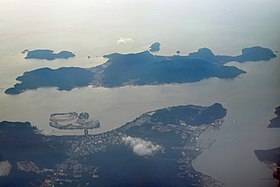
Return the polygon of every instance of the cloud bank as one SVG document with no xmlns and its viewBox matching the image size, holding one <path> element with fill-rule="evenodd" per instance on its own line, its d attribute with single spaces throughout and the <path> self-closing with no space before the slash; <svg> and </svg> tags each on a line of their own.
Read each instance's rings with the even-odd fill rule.
<svg viewBox="0 0 280 187">
<path fill-rule="evenodd" d="M 121 37 L 117 42 L 118 45 L 123 44 L 133 43 L 135 41 L 131 38 L 123 38 Z"/>
<path fill-rule="evenodd" d="M 154 154 L 158 151 L 162 149 L 163 148 L 159 145 L 154 145 L 152 142 L 143 140 L 144 139 L 128 136 L 124 137 L 123 136 L 122 140 L 124 143 L 132 148 L 133 152 L 139 156 L 150 156 Z"/>
</svg>

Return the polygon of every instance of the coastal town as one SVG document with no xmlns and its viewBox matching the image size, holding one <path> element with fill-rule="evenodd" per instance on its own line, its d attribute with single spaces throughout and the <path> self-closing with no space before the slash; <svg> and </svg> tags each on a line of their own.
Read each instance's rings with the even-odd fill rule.
<svg viewBox="0 0 280 187">
<path fill-rule="evenodd" d="M 149 124 L 152 128 L 145 131 L 152 131 L 161 134 L 160 138 L 163 138 L 170 133 L 175 133 L 178 138 L 179 142 L 171 146 L 170 145 L 160 144 L 163 149 L 164 150 L 156 154 L 163 154 L 171 150 L 177 152 L 182 156 L 177 157 L 178 169 L 177 177 L 184 179 L 193 184 L 199 184 L 203 186 L 211 186 L 218 187 L 222 185 L 220 182 L 202 173 L 195 171 L 192 165 L 192 161 L 206 149 L 199 145 L 200 135 L 208 129 L 219 129 L 223 123 L 223 119 L 217 119 L 209 124 L 202 124 L 197 126 L 189 125 L 184 121 L 181 121 L 177 124 L 165 124 L 154 120 L 153 117 L 154 112 L 149 112 L 142 115 L 133 121 L 128 123 L 117 129 L 96 135 L 86 134 L 82 136 L 61 137 L 60 143 L 67 147 L 67 159 L 61 163 L 57 164 L 55 168 L 41 168 L 31 161 L 26 160 L 17 162 L 17 168 L 19 171 L 37 174 L 44 177 L 42 186 L 76 185 L 81 183 L 81 181 L 85 181 L 85 185 L 89 179 L 93 181 L 99 177 L 99 171 L 103 166 L 87 164 L 83 162 L 83 158 L 91 157 L 97 154 L 105 154 L 109 146 L 113 146 L 116 147 L 124 145 L 123 137 L 136 135 L 130 133 L 130 129 L 137 128 L 137 132 L 141 133 L 140 129 Z M 147 140 L 157 143 L 153 136 L 147 136 Z M 46 140 L 51 139 L 51 137 L 46 137 Z"/>
</svg>

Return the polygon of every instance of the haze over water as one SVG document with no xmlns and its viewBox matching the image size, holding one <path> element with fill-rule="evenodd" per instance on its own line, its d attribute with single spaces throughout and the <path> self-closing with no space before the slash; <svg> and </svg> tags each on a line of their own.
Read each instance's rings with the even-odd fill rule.
<svg viewBox="0 0 280 187">
<path fill-rule="evenodd" d="M 274 118 L 274 108 L 280 105 L 280 73 L 279 57 L 268 62 L 251 62 L 243 64 L 230 63 L 248 72 L 239 78 L 231 80 L 211 79 L 189 84 L 156 86 L 127 87 L 110 89 L 104 88 L 81 88 L 70 91 L 58 91 L 54 88 L 48 88 L 30 91 L 14 96 L 4 94 L 4 90 L 16 83 L 15 78 L 27 71 L 43 67 L 50 67 L 54 68 L 65 66 L 92 67 L 104 62 L 103 55 L 115 52 L 126 53 L 146 50 L 151 43 L 158 41 L 162 44 L 160 54 L 173 55 L 178 50 L 184 55 L 201 47 L 207 47 L 217 54 L 235 55 L 240 53 L 242 48 L 258 45 L 280 51 L 280 25 L 275 22 L 280 16 L 280 0 L 249 0 L 228 2 L 221 0 L 193 1 L 195 0 L 179 1 L 135 0 L 131 1 L 123 0 L 118 1 L 110 0 L 95 1 L 89 0 L 80 1 L 76 0 L 48 1 L 23 0 L 19 1 L 14 0 L 8 1 L 0 0 L 0 120 L 19 121 L 29 121 L 47 134 L 61 135 L 66 134 L 82 134 L 82 131 L 58 131 L 48 126 L 49 114 L 57 112 L 80 112 L 85 111 L 101 122 L 101 128 L 91 133 L 99 133 L 116 128 L 131 120 L 145 112 L 174 105 L 183 105 L 187 104 L 208 105 L 217 102 L 222 103 L 228 110 L 228 114 L 213 146 L 201 154 L 194 162 L 195 168 L 200 171 L 224 182 L 226 186 L 254 186 L 261 187 L 274 186 L 276 181 L 261 178 L 271 178 L 271 171 L 258 161 L 254 154 L 253 150 L 279 147 L 279 129 L 266 129 L 269 119 Z M 52 49 L 57 51 L 66 50 L 73 51 L 77 56 L 73 59 L 49 61 L 26 60 L 21 52 L 25 49 Z M 135 42 L 124 44 L 116 44 L 120 38 L 130 38 Z M 87 56 L 93 57 L 88 60 Z"/>
</svg>

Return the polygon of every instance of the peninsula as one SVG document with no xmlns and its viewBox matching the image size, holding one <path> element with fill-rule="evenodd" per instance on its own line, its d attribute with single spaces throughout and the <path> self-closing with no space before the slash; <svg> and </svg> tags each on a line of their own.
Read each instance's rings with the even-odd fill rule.
<svg viewBox="0 0 280 187">
<path fill-rule="evenodd" d="M 25 91 L 39 88 L 48 87 L 57 87 L 59 91 L 60 90 L 71 90 L 74 88 L 78 87 L 82 87 L 88 85 L 92 82 L 93 78 L 93 73 L 87 69 L 74 67 L 63 67 L 57 69 L 43 68 L 37 69 L 29 72 L 25 72 L 22 76 L 20 76 L 15 79 L 22 82 L 20 83 L 15 84 L 13 88 L 10 88 L 5 91 L 6 94 L 18 94 Z"/>
<path fill-rule="evenodd" d="M 271 49 L 258 46 L 254 46 L 256 47 L 246 48 L 242 49 L 242 53 L 240 55 L 236 56 L 235 56 L 215 55 L 210 49 L 206 48 L 202 48 L 200 49 L 196 52 L 190 53 L 188 57 L 191 58 L 200 59 L 205 60 L 212 63 L 220 64 L 224 64 L 231 61 L 235 61 L 241 63 L 247 62 L 250 61 L 267 61 L 271 59 L 276 57 L 276 56 Z"/>
<path fill-rule="evenodd" d="M 153 111 L 147 112 L 117 129 L 100 134 L 94 135 L 87 134 L 82 136 L 45 136 L 29 123 L 15 122 L 0 122 L 0 128 L 2 136 L 0 136 L 0 162 L 10 163 L 10 165 L 13 169 L 5 176 L 1 177 L 1 182 L 3 185 L 8 184 L 15 186 L 21 185 L 28 186 L 32 185 L 37 186 L 90 186 L 94 185 L 101 186 L 137 186 L 141 181 L 141 186 L 180 186 L 185 187 L 206 186 L 219 187 L 223 184 L 211 177 L 196 171 L 192 165 L 192 160 L 202 153 L 205 148 L 200 147 L 198 142 L 201 134 L 208 128 L 217 128 L 222 125 L 223 119 L 226 114 L 226 110 L 219 102 L 212 105 L 204 107 L 191 105 L 170 107 Z M 14 176 L 21 176 L 15 180 Z"/>
<path fill-rule="evenodd" d="M 266 150 L 256 150 L 254 151 L 257 158 L 262 162 L 269 168 L 273 171 L 272 177 L 273 176 L 277 181 L 278 179 L 278 184 L 280 184 L 280 147 L 275 148 Z M 275 110 L 276 117 L 270 120 L 270 123 L 267 128 L 279 128 L 280 126 L 280 106 L 277 106 Z"/>
<path fill-rule="evenodd" d="M 269 123 L 268 128 L 280 128 L 280 106 L 279 106 L 275 109 L 275 113 L 277 116 L 276 117 L 270 120 L 270 125 Z"/>
</svg>

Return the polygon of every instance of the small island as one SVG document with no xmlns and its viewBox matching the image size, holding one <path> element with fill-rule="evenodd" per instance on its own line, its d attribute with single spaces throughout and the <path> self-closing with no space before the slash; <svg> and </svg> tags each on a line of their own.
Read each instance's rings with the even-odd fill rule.
<svg viewBox="0 0 280 187">
<path fill-rule="evenodd" d="M 83 112 L 79 114 L 75 112 L 71 112 L 69 113 L 59 113 L 51 114 L 50 117 L 50 121 L 49 125 L 52 127 L 64 130 L 79 129 L 88 129 L 99 128 L 100 126 L 100 122 L 97 120 L 93 119 L 89 119 L 89 114 L 85 112 Z"/>
<path fill-rule="evenodd" d="M 156 42 L 152 44 L 149 48 L 150 48 L 149 51 L 152 52 L 156 52 L 160 51 L 160 43 L 158 42 Z"/>
<path fill-rule="evenodd" d="M 204 48 L 198 50 L 198 52 L 192 53 L 187 56 L 173 55 L 175 56 L 166 56 L 154 55 L 148 51 L 136 53 L 124 54 L 115 53 L 103 56 L 109 60 L 107 62 L 99 66 L 91 68 L 65 67 L 56 69 L 44 68 L 38 69 L 25 73 L 15 79 L 21 82 L 16 84 L 12 88 L 8 88 L 5 92 L 7 94 L 18 94 L 25 91 L 45 87 L 56 87 L 60 90 L 70 90 L 74 88 L 91 86 L 96 87 L 105 87 L 109 88 L 120 87 L 129 85 L 133 86 L 146 85 L 179 84 L 196 82 L 214 77 L 222 79 L 233 79 L 246 72 L 234 66 L 225 66 L 224 64 L 230 61 L 236 61 L 241 62 L 250 61 L 269 60 L 275 57 L 274 53 L 269 49 L 260 47 L 244 48 L 241 55 L 233 57 L 227 56 L 214 55 L 210 49 Z"/>
<path fill-rule="evenodd" d="M 26 49 L 24 50 L 20 53 L 24 54 L 28 52 L 30 50 Z"/>
<path fill-rule="evenodd" d="M 26 50 L 23 51 L 28 52 L 26 57 L 24 58 L 27 59 L 38 59 L 43 60 L 41 59 L 52 61 L 50 60 L 61 59 L 67 59 L 72 57 L 76 57 L 74 56 L 76 55 L 69 51 L 62 51 L 58 53 L 54 53 L 54 51 L 53 50 L 43 49 L 37 49 L 39 50 L 34 50 L 30 51 Z"/>
<path fill-rule="evenodd" d="M 280 128 L 280 106 L 279 106 L 275 109 L 275 113 L 277 116 L 276 117 L 270 120 L 270 125 L 269 123 L 268 128 Z"/>
</svg>

